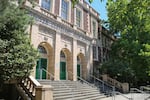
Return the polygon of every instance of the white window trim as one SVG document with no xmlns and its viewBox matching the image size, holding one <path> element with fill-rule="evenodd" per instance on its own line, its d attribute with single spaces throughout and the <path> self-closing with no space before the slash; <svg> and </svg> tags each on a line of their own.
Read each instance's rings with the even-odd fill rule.
<svg viewBox="0 0 150 100">
<path fill-rule="evenodd" d="M 68 5 L 69 3 L 68 8 L 69 6 L 68 11 L 68 17 L 67 21 L 70 22 L 71 22 L 71 1 L 70 0 L 66 0 L 64 1 L 69 2 Z M 62 18 L 61 15 L 61 10 L 62 4 L 62 0 L 60 0 L 59 15 L 59 17 Z"/>
<path fill-rule="evenodd" d="M 77 26 L 76 19 L 76 12 L 78 9 L 81 13 L 81 15 L 80 18 L 81 16 L 80 27 L 79 28 L 83 29 L 84 24 L 83 26 L 83 19 L 84 21 L 83 16 L 83 10 L 81 8 L 77 7 L 75 10 L 74 19 L 76 20 L 74 21 L 76 26 Z"/>
<path fill-rule="evenodd" d="M 91 23 L 92 35 L 93 33 L 93 38 L 97 38 L 98 36 L 98 30 L 96 29 L 98 29 L 97 25 L 98 27 L 97 22 L 97 21 L 93 19 Z M 94 37 L 93 28 L 93 22 L 95 22 L 96 32 Z"/>
</svg>

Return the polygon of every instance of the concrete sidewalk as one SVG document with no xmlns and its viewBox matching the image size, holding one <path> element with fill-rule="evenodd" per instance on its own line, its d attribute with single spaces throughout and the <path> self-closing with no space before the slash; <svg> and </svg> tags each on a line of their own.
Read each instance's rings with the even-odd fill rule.
<svg viewBox="0 0 150 100">
<path fill-rule="evenodd" d="M 128 94 L 123 94 L 123 96 L 121 95 L 115 95 L 115 97 L 111 97 L 100 99 L 103 100 L 130 100 L 126 98 L 124 98 L 126 97 L 130 98 L 134 98 L 131 100 L 145 100 L 145 98 L 149 97 L 150 95 L 150 94 L 146 94 L 136 93 L 130 93 Z M 148 99 L 147 100 L 150 100 L 150 98 Z M 125 96 L 125 97 L 124 97 L 124 96 Z"/>
</svg>

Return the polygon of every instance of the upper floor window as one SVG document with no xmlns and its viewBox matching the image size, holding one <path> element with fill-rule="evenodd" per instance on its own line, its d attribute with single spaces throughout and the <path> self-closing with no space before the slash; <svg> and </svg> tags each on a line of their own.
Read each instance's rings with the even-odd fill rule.
<svg viewBox="0 0 150 100">
<path fill-rule="evenodd" d="M 61 17 L 66 20 L 68 19 L 68 12 L 69 6 L 69 2 L 65 0 L 62 0 L 61 11 Z"/>
<path fill-rule="evenodd" d="M 51 0 L 42 0 L 41 3 L 41 7 L 47 10 L 50 10 L 51 2 Z"/>
<path fill-rule="evenodd" d="M 94 20 L 92 23 L 93 28 L 92 26 L 93 37 L 96 37 L 96 22 Z"/>
<path fill-rule="evenodd" d="M 81 11 L 78 9 L 76 9 L 76 25 L 79 27 L 81 27 L 81 20 L 82 16 L 81 18 L 82 14 L 81 16 Z"/>
<path fill-rule="evenodd" d="M 93 58 L 94 60 L 98 60 L 98 50 L 96 49 L 99 49 L 95 46 L 93 46 Z"/>
</svg>

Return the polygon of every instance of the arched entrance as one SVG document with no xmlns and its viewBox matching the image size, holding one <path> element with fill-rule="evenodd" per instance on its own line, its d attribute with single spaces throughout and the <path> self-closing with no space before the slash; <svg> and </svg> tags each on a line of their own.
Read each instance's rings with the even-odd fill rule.
<svg viewBox="0 0 150 100">
<path fill-rule="evenodd" d="M 53 74 L 54 70 L 54 65 L 53 67 L 54 63 L 54 55 L 52 47 L 47 43 L 45 42 L 43 42 L 39 44 L 38 49 L 38 50 L 40 57 L 37 62 L 36 69 L 36 79 L 43 79 L 52 78 L 49 73 Z"/>
<path fill-rule="evenodd" d="M 38 48 L 38 52 L 40 53 L 40 57 L 37 62 L 36 69 L 36 79 L 46 79 L 46 71 L 44 70 L 47 70 L 47 52 L 45 48 L 43 46 L 39 45 Z"/>
<path fill-rule="evenodd" d="M 60 80 L 66 80 L 66 57 L 63 51 L 61 51 L 60 56 Z"/>
<path fill-rule="evenodd" d="M 87 70 L 86 65 L 85 57 L 84 54 L 80 53 L 77 55 L 77 76 L 82 78 L 85 79 L 86 79 Z"/>
<path fill-rule="evenodd" d="M 70 79 L 68 80 L 73 80 L 73 76 L 72 71 L 73 73 L 72 60 L 72 56 L 69 50 L 65 48 L 61 50 L 60 55 L 60 80 L 65 80 Z"/>
</svg>

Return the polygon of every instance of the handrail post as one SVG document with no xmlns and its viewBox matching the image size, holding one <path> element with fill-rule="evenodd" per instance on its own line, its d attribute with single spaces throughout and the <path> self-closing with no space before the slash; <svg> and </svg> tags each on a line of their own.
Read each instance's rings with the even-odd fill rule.
<svg viewBox="0 0 150 100">
<path fill-rule="evenodd" d="M 115 100 L 115 87 L 113 85 L 113 94 L 114 100 Z"/>
</svg>

